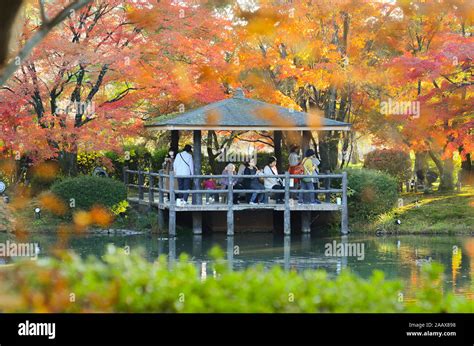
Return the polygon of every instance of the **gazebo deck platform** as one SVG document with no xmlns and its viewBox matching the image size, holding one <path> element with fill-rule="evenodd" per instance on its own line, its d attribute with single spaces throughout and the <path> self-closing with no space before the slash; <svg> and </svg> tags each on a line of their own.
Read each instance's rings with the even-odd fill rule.
<svg viewBox="0 0 474 346">
<path fill-rule="evenodd" d="M 287 172 L 280 175 L 259 175 L 263 178 L 279 178 L 283 184 L 283 190 L 272 190 L 234 189 L 231 182 L 227 188 L 221 188 L 213 190 L 205 190 L 201 188 L 202 181 L 206 179 L 219 179 L 226 178 L 231 180 L 250 179 L 255 177 L 248 175 L 203 175 L 175 176 L 172 171 L 168 174 L 146 171 L 124 168 L 124 181 L 128 189 L 135 189 L 135 192 L 129 191 L 128 198 L 129 202 L 147 206 L 150 211 L 156 209 L 158 213 L 158 222 L 160 229 L 165 229 L 165 213 L 168 214 L 168 232 L 170 236 L 176 236 L 177 213 L 186 212 L 191 212 L 193 221 L 193 233 L 202 234 L 202 221 L 205 212 L 217 212 L 226 215 L 228 235 L 234 235 L 234 212 L 250 211 L 255 225 L 262 221 L 261 217 L 265 211 L 275 211 L 283 213 L 283 228 L 286 235 L 291 234 L 291 212 L 297 212 L 301 213 L 301 231 L 305 233 L 311 230 L 311 212 L 328 212 L 335 211 L 341 213 L 341 234 L 348 234 L 347 181 L 347 173 L 337 174 L 305 175 L 291 175 Z M 319 185 L 309 190 L 300 190 L 293 187 L 295 179 L 302 179 L 310 177 L 314 181 L 319 181 Z M 236 202 L 237 198 L 247 197 L 254 193 L 266 195 L 266 203 L 255 204 Z M 324 202 L 309 204 L 298 203 L 294 196 L 303 193 L 307 198 L 310 193 L 316 196 L 324 196 Z M 191 179 L 194 183 L 194 189 L 186 190 L 176 190 L 175 178 L 184 178 Z M 183 194 L 188 194 L 187 204 L 179 202 L 179 197 Z M 280 194 L 283 203 L 276 203 L 276 194 Z M 207 203 L 209 197 L 216 197 L 216 201 Z M 332 182 L 338 182 L 337 188 L 332 187 Z"/>
<path fill-rule="evenodd" d="M 204 197 L 201 204 L 192 204 L 189 202 L 185 205 L 176 205 L 175 208 L 176 212 L 197 211 L 227 211 L 230 207 L 225 203 L 221 202 L 217 203 L 217 202 L 207 204 Z M 289 209 L 291 211 L 342 211 L 342 206 L 335 203 L 320 202 L 322 204 L 298 204 L 296 200 L 293 203 L 290 198 Z M 266 203 L 257 204 L 243 203 L 233 204 L 233 211 L 250 210 L 259 210 L 263 209 L 266 210 L 285 211 L 285 204 L 278 204 L 273 201 Z M 127 198 L 129 202 L 141 205 L 148 206 L 150 205 L 148 194 L 144 193 L 144 199 L 141 199 L 137 196 L 133 197 L 133 196 Z M 158 198 L 155 198 L 151 203 L 152 206 L 163 210 L 170 209 L 171 203 L 166 200 L 160 204 Z"/>
</svg>

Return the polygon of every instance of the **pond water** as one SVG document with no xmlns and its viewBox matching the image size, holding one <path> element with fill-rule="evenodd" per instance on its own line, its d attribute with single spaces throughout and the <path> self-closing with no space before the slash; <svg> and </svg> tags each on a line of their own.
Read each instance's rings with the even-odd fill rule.
<svg viewBox="0 0 474 346">
<path fill-rule="evenodd" d="M 445 268 L 445 276 L 441 290 L 474 297 L 474 258 L 469 256 L 466 250 L 467 244 L 474 241 L 471 236 L 418 236 L 410 235 L 381 237 L 356 234 L 347 236 L 333 235 L 304 234 L 285 236 L 268 233 L 238 233 L 233 237 L 228 237 L 221 233 L 198 236 L 190 234 L 179 235 L 176 239 L 169 239 L 163 236 L 151 234 L 117 235 L 97 234 L 71 236 L 66 246 L 82 256 L 94 255 L 100 257 L 106 252 L 107 243 L 134 251 L 142 247 L 147 260 L 152 261 L 162 254 L 169 255 L 172 261 L 182 253 L 187 253 L 195 264 L 200 267 L 203 274 L 212 275 L 212 267 L 208 252 L 214 245 L 220 246 L 227 255 L 228 265 L 235 270 L 258 264 L 268 267 L 279 265 L 288 270 L 324 269 L 331 275 L 337 275 L 343 268 L 347 268 L 362 277 L 368 278 L 375 269 L 384 270 L 386 278 L 404 280 L 407 293 L 412 292 L 420 283 L 420 271 L 423 264 L 432 261 L 441 262 Z M 40 257 L 48 255 L 59 243 L 56 235 L 34 234 L 21 242 L 38 243 Z M 16 241 L 11 235 L 0 234 L 0 243 Z M 0 258 L 0 264 L 16 261 L 18 257 L 8 258 Z"/>
</svg>

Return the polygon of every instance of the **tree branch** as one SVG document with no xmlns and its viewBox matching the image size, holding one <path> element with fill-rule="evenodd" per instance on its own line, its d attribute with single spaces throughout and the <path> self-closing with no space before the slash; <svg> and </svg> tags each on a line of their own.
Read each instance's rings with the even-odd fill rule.
<svg viewBox="0 0 474 346">
<path fill-rule="evenodd" d="M 47 15 L 46 14 L 44 0 L 39 0 L 39 4 L 40 10 L 41 15 L 42 23 L 47 23 L 48 21 Z"/>
<path fill-rule="evenodd" d="M 80 9 L 92 1 L 93 0 L 77 0 L 72 3 L 66 7 L 53 18 L 49 21 L 43 22 L 36 33 L 29 39 L 20 51 L 17 56 L 20 60 L 20 61 L 24 61 L 30 54 L 34 47 L 42 41 L 53 28 L 59 24 L 73 12 Z M 0 85 L 4 85 L 10 77 L 11 75 L 15 73 L 18 68 L 17 59 L 13 59 L 1 72 L 0 77 Z"/>
</svg>

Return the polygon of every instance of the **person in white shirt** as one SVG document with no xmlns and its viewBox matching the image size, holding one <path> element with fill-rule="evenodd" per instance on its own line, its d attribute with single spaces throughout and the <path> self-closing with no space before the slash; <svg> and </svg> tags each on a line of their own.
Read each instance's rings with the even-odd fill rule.
<svg viewBox="0 0 474 346">
<path fill-rule="evenodd" d="M 278 190 L 284 190 L 284 188 L 281 179 L 278 177 L 264 177 L 264 183 L 265 189 Z M 278 175 L 277 166 L 276 168 L 277 159 L 273 156 L 269 158 L 268 164 L 264 167 L 264 175 Z M 276 193 L 276 203 L 283 203 L 283 199 L 284 195 L 283 193 Z"/>
<path fill-rule="evenodd" d="M 301 161 L 299 156 L 298 153 L 299 148 L 297 145 L 293 145 L 290 150 L 290 155 L 289 153 L 288 161 L 290 172 L 290 174 L 295 174 L 291 172 L 292 168 L 297 166 L 299 165 Z"/>
<path fill-rule="evenodd" d="M 190 176 L 194 174 L 194 169 L 192 151 L 192 145 L 187 144 L 181 152 L 177 154 L 173 164 L 174 175 L 182 177 L 177 178 L 178 182 L 178 190 L 191 190 L 191 185 L 192 179 L 185 176 Z M 184 203 L 187 203 L 189 193 L 180 193 L 176 195 L 180 199 L 182 198 Z"/>
</svg>

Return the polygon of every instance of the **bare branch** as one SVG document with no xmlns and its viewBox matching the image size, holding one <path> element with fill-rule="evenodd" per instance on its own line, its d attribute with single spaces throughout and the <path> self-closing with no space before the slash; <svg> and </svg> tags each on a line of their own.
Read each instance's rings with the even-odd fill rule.
<svg viewBox="0 0 474 346">
<path fill-rule="evenodd" d="M 46 14 L 44 0 L 39 0 L 39 4 L 40 10 L 41 15 L 42 23 L 47 23 L 48 21 L 47 15 Z"/>
<path fill-rule="evenodd" d="M 40 43 L 55 26 L 59 24 L 75 11 L 80 9 L 92 1 L 93 0 L 77 0 L 67 6 L 60 12 L 51 20 L 46 22 L 43 22 L 36 33 L 29 39 L 23 47 L 18 54 L 16 58 L 11 61 L 0 74 L 0 85 L 4 85 L 11 75 L 15 73 L 18 68 L 17 60 L 24 61 L 28 57 L 35 46 Z"/>
</svg>

